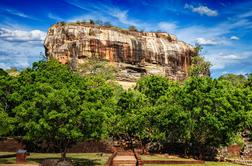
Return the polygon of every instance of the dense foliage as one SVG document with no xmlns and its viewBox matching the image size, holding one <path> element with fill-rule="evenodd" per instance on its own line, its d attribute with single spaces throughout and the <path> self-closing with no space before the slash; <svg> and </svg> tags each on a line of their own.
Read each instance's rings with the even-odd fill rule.
<svg viewBox="0 0 252 166">
<path fill-rule="evenodd" d="M 94 139 L 102 138 L 106 132 L 105 123 L 107 116 L 113 107 L 113 92 L 111 86 L 101 80 L 97 81 L 92 77 L 82 77 L 74 73 L 66 66 L 62 65 L 55 61 L 51 61 L 49 62 L 42 62 L 34 63 L 32 68 L 22 71 L 18 78 L 1 77 L 1 102 L 1 117 L 4 121 L 8 115 L 16 120 L 11 124 L 16 126 L 12 132 L 14 136 L 22 137 L 22 140 L 26 142 L 31 142 L 35 145 L 53 145 L 53 148 L 59 151 L 63 152 L 63 156 L 68 148 L 77 141 L 93 138 Z M 12 79 L 13 84 L 9 81 Z"/>
<path fill-rule="evenodd" d="M 189 70 L 189 75 L 194 77 L 203 76 L 210 76 L 210 71 L 211 63 L 207 61 L 206 61 L 204 57 L 200 55 L 200 51 L 201 52 L 203 48 L 199 45 L 194 48 L 195 50 L 195 54 L 192 58 L 192 62 L 190 67 Z"/>
<path fill-rule="evenodd" d="M 32 67 L 23 71 L 17 76 L 13 77 L 1 70 L 0 81 L 0 135 L 16 137 L 25 143 L 29 145 L 47 148 L 52 148 L 56 151 L 61 151 L 64 157 L 66 150 L 76 142 L 91 139 L 102 139 L 108 137 L 128 141 L 132 149 L 137 141 L 144 147 L 148 145 L 151 150 L 166 150 L 165 145 L 171 144 L 182 145 L 185 154 L 189 153 L 198 156 L 203 155 L 206 148 L 214 149 L 234 142 L 234 138 L 246 129 L 252 129 L 252 75 L 244 76 L 226 75 L 216 79 L 205 77 L 192 76 L 183 83 L 179 83 L 160 76 L 145 76 L 138 81 L 135 89 L 125 90 L 111 82 L 111 72 L 106 72 L 103 63 L 87 63 L 87 69 L 80 75 L 72 71 L 66 66 L 62 65 L 55 61 L 35 62 Z"/>
</svg>

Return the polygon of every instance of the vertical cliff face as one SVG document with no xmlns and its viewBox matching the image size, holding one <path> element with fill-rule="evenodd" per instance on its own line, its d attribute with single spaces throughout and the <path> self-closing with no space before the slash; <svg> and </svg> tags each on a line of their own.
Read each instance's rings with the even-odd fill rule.
<svg viewBox="0 0 252 166">
<path fill-rule="evenodd" d="M 118 69 L 117 79 L 123 81 L 135 81 L 143 75 L 148 74 L 156 74 L 163 75 L 176 80 L 184 80 L 188 75 L 188 68 L 191 63 L 191 58 L 194 54 L 194 48 L 191 46 L 181 41 L 177 40 L 175 36 L 167 33 L 147 32 L 134 32 L 112 28 L 90 25 L 76 25 L 72 24 L 62 25 L 56 24 L 49 29 L 44 44 L 46 52 L 46 55 L 54 58 L 64 64 L 69 64 L 74 68 L 87 59 L 93 57 L 107 60 Z"/>
</svg>

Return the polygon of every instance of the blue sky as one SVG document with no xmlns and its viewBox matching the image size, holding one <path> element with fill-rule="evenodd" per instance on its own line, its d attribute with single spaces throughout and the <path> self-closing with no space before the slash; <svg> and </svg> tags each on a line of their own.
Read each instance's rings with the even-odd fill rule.
<svg viewBox="0 0 252 166">
<path fill-rule="evenodd" d="M 0 68 L 12 68 L 10 67 L 24 68 L 30 66 L 32 62 L 40 60 L 42 57 L 41 53 L 44 53 L 43 42 L 48 28 L 55 23 L 61 21 L 80 21 L 90 19 L 108 21 L 114 25 L 126 28 L 131 25 L 135 25 L 140 30 L 151 31 L 155 31 L 159 30 L 174 34 L 181 40 L 194 45 L 197 43 L 203 45 L 202 55 L 212 63 L 211 71 L 214 78 L 227 73 L 244 74 L 252 72 L 252 0 L 210 0 L 206 1 L 200 0 L 195 1 L 185 0 L 93 0 L 0 0 Z"/>
</svg>

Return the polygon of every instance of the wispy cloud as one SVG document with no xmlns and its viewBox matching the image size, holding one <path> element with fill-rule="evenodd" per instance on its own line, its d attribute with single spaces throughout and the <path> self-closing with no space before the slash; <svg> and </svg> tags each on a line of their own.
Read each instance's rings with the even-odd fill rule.
<svg viewBox="0 0 252 166">
<path fill-rule="evenodd" d="M 240 38 L 236 36 L 231 36 L 230 39 L 233 40 L 239 40 Z"/>
<path fill-rule="evenodd" d="M 39 26 L 32 23 L 30 19 L 40 18 L 42 23 L 46 24 L 56 21 L 81 21 L 90 19 L 97 20 L 101 20 L 123 28 L 133 25 L 140 29 L 147 31 L 153 31 L 160 30 L 175 34 L 177 38 L 193 45 L 196 43 L 204 45 L 203 54 L 213 65 L 213 70 L 228 71 L 230 65 L 234 65 L 242 63 L 245 66 L 252 66 L 251 55 L 252 51 L 245 51 L 251 43 L 250 37 L 252 29 L 252 22 L 251 1 L 238 3 L 220 2 L 214 4 L 219 8 L 213 8 L 210 2 L 204 2 L 204 4 L 199 4 L 191 3 L 185 4 L 180 1 L 168 1 L 164 2 L 158 1 L 155 4 L 148 1 L 135 2 L 137 6 L 119 3 L 116 1 L 99 1 L 63 0 L 66 8 L 51 10 L 51 5 L 43 7 L 42 13 L 36 12 L 37 15 L 29 15 L 30 10 L 18 8 L 18 10 L 11 7 L 4 9 L 0 7 L 1 13 L 6 16 L 0 22 L 0 49 L 5 51 L 0 53 L 0 67 L 4 65 L 9 66 L 16 64 L 19 66 L 30 63 L 29 59 L 32 58 L 38 59 L 39 55 L 39 51 L 43 51 L 43 47 L 41 43 L 43 40 L 45 32 L 37 30 L 33 31 L 29 29 L 38 29 Z M 71 9 L 71 13 L 65 14 L 68 5 Z M 198 20 L 188 20 L 187 18 L 193 17 Z M 219 16 L 218 19 L 209 18 Z M 50 25 L 43 25 L 42 29 Z M 156 13 L 154 9 L 160 9 Z M 139 8 L 140 5 L 143 9 Z M 21 24 L 23 20 L 24 24 Z M 36 28 L 31 27 L 36 26 Z"/>
<path fill-rule="evenodd" d="M 82 5 L 79 1 L 76 5 L 84 10 L 88 10 L 89 14 L 78 16 L 74 18 L 74 20 L 93 19 L 99 19 L 104 21 L 108 21 L 116 25 L 125 25 L 123 26 L 134 25 L 139 28 L 143 28 L 148 31 L 154 31 L 159 29 L 163 31 L 177 35 L 179 39 L 187 42 L 193 45 L 198 44 L 204 45 L 206 51 L 204 54 L 213 65 L 213 69 L 221 69 L 225 68 L 229 64 L 233 64 L 237 63 L 247 57 L 242 53 L 238 54 L 238 53 L 231 49 L 229 51 L 223 52 L 223 48 L 230 45 L 235 44 L 230 41 L 233 40 L 238 40 L 233 37 L 228 37 L 232 32 L 237 29 L 244 28 L 248 29 L 252 26 L 252 22 L 246 18 L 249 14 L 249 13 L 243 15 L 243 18 L 237 19 L 238 15 L 233 18 L 219 23 L 212 26 L 197 25 L 183 26 L 178 22 L 168 22 L 162 21 L 154 25 L 150 23 L 130 17 L 130 9 L 124 10 L 114 6 L 110 4 L 104 4 L 98 3 L 94 6 L 89 6 L 89 4 Z M 202 15 L 211 16 L 216 16 L 219 14 L 217 10 L 211 9 L 206 6 L 195 6 L 187 4 L 183 7 L 188 9 L 195 13 Z M 215 52 L 207 48 L 210 46 L 214 47 Z"/>
<path fill-rule="evenodd" d="M 204 46 L 211 46 L 219 44 L 218 42 L 212 39 L 198 38 L 196 40 L 196 44 Z"/>
<path fill-rule="evenodd" d="M 251 21 L 247 19 L 242 19 L 236 20 L 238 19 L 233 19 L 231 20 L 227 20 L 220 23 L 216 25 L 212 26 L 193 25 L 184 27 L 185 26 L 180 26 L 176 24 L 171 26 L 174 34 L 180 39 L 185 41 L 191 44 L 194 44 L 198 42 L 205 43 L 206 40 L 208 40 L 207 43 L 213 43 L 209 45 L 215 45 L 217 40 L 218 42 L 216 43 L 223 44 L 228 44 L 231 38 L 229 37 L 225 37 L 225 35 L 227 35 L 238 29 L 241 30 L 241 28 L 244 32 L 249 30 L 252 29 L 252 21 Z M 163 28 L 159 26 L 156 28 L 160 28 L 165 31 L 170 32 L 168 28 L 168 30 L 163 26 Z M 162 22 L 163 25 L 168 24 L 167 25 L 171 24 L 169 22 Z M 234 40 L 234 37 L 231 39 Z M 175 29 L 172 28 L 176 27 Z"/>
<path fill-rule="evenodd" d="M 252 17 L 252 11 L 248 11 L 248 12 L 243 13 L 238 16 L 240 18 L 245 18 Z"/>
<path fill-rule="evenodd" d="M 116 18 L 119 22 L 127 25 L 137 25 L 137 21 L 136 21 L 129 19 L 128 15 L 128 11 L 126 10 L 121 10 L 117 8 L 111 8 L 110 7 L 109 12 L 111 15 L 112 16 Z"/>
<path fill-rule="evenodd" d="M 157 28 L 167 32 L 170 33 L 174 33 L 177 28 L 177 25 L 175 23 L 165 22 L 161 22 L 159 23 Z"/>
<path fill-rule="evenodd" d="M 210 54 L 207 55 L 206 58 L 208 60 L 212 63 L 213 66 L 212 69 L 223 69 L 230 65 L 236 64 L 240 64 L 240 66 L 243 61 L 246 61 L 252 57 L 252 51 L 235 52 L 230 54 L 227 50 L 227 52 L 223 52 Z"/>
<path fill-rule="evenodd" d="M 49 18 L 56 21 L 63 21 L 64 19 L 52 13 L 49 13 L 48 15 L 48 19 Z"/>
<path fill-rule="evenodd" d="M 0 40 L 0 68 L 8 69 L 13 67 L 21 69 L 21 68 L 25 68 L 31 65 L 32 62 L 40 60 L 42 57 L 40 56 L 40 52 L 44 52 L 43 46 L 42 48 L 41 45 L 41 41 L 39 45 L 37 42 L 22 42 L 20 43 L 5 41 L 1 39 Z"/>
<path fill-rule="evenodd" d="M 11 15 L 17 16 L 23 18 L 35 20 L 39 20 L 36 18 L 31 16 L 17 10 L 8 8 L 0 8 L 0 10 L 5 12 Z"/>
<path fill-rule="evenodd" d="M 197 13 L 201 15 L 213 16 L 217 16 L 218 15 L 218 11 L 216 10 L 211 9 L 206 6 L 200 6 L 196 7 L 192 5 L 186 4 L 185 4 L 184 8 L 186 9 L 190 9 L 192 12 Z"/>
<path fill-rule="evenodd" d="M 83 10 L 88 11 L 88 14 L 80 15 L 81 16 L 76 16 L 72 18 L 68 19 L 68 21 L 79 21 L 87 19 L 93 19 L 97 20 L 97 19 L 101 20 L 105 22 L 110 22 L 115 25 L 121 25 L 128 26 L 133 25 L 138 27 L 139 28 L 144 28 L 149 29 L 147 28 L 151 26 L 146 23 L 137 19 L 134 19 L 130 18 L 128 14 L 129 12 L 128 10 L 124 10 L 117 7 L 111 4 L 106 4 L 99 2 L 98 1 L 95 5 L 87 3 L 81 3 L 80 1 L 72 2 L 69 1 L 67 2 Z"/>
<path fill-rule="evenodd" d="M 14 15 L 25 18 L 31 18 L 31 17 L 23 13 L 13 9 L 1 9 L 7 11 L 8 13 Z"/>
<path fill-rule="evenodd" d="M 252 58 L 252 51 L 244 51 L 248 46 L 237 45 L 239 44 L 232 41 L 241 39 L 237 36 L 231 34 L 234 32 L 241 31 L 244 33 L 249 33 L 252 28 L 252 21 L 247 18 L 250 13 L 243 12 L 245 13 L 240 13 L 235 15 L 231 18 L 214 25 L 210 26 L 198 25 L 192 25 L 184 27 L 179 24 L 175 24 L 173 31 L 174 34 L 177 35 L 178 39 L 185 41 L 191 44 L 200 44 L 204 46 L 204 50 L 201 55 L 205 56 L 212 64 L 212 70 L 221 70 L 229 68 L 230 65 L 236 64 L 240 64 L 242 63 L 244 67 L 250 65 L 247 63 L 252 63 L 250 58 Z M 160 30 L 165 30 L 168 32 L 170 31 L 164 28 Z M 243 18 L 239 17 L 243 14 Z M 169 24 L 169 22 L 166 23 Z M 241 42 L 238 43 L 241 44 Z"/>
<path fill-rule="evenodd" d="M 42 31 L 38 30 L 25 31 L 23 30 L 13 30 L 4 28 L 0 28 L 0 39 L 7 41 L 16 42 L 20 42 L 37 41 L 43 41 L 45 39 L 46 33 Z"/>
</svg>

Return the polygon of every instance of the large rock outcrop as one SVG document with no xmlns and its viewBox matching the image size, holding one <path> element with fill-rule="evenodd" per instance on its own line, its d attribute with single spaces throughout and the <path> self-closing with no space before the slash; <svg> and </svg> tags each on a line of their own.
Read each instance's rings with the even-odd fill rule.
<svg viewBox="0 0 252 166">
<path fill-rule="evenodd" d="M 117 79 L 120 81 L 125 81 L 134 82 L 143 75 L 148 74 L 156 74 L 163 75 L 175 80 L 184 80 L 188 75 L 188 68 L 191 63 L 191 58 L 194 54 L 194 48 L 190 45 L 178 40 L 175 36 L 167 33 L 151 32 L 139 32 L 123 30 L 115 27 L 107 27 L 91 25 L 67 24 L 64 25 L 56 24 L 49 28 L 44 44 L 46 52 L 46 55 L 54 58 L 64 64 L 68 63 L 75 67 L 86 59 L 93 57 L 104 59 L 110 61 L 118 70 Z"/>
</svg>

